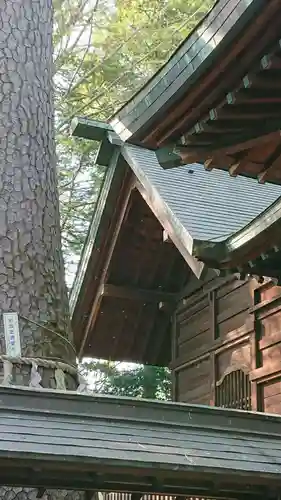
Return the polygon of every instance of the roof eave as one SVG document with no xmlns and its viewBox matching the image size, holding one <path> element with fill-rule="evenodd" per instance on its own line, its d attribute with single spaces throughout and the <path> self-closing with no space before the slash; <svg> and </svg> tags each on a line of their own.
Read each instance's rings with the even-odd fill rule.
<svg viewBox="0 0 281 500">
<path fill-rule="evenodd" d="M 194 241 L 194 248 L 193 255 L 199 260 L 206 264 L 219 268 L 225 268 L 232 267 L 234 257 L 237 262 L 239 256 L 246 256 L 250 258 L 251 254 L 255 249 L 257 239 L 262 238 L 265 233 L 267 234 L 265 241 L 266 251 L 268 248 L 268 233 L 276 230 L 276 226 L 281 224 L 281 196 L 271 205 L 248 224 L 225 240 L 221 242 L 205 241 L 198 240 Z M 274 237 L 270 239 L 270 246 L 274 246 L 280 238 L 276 232 Z"/>
<path fill-rule="evenodd" d="M 253 246 L 256 239 L 261 236 L 266 231 L 271 230 L 275 226 L 281 222 L 281 196 L 274 203 L 242 229 L 236 233 L 231 236 L 226 242 L 228 253 L 232 253 L 238 251 L 247 246 Z"/>
<path fill-rule="evenodd" d="M 93 218 L 89 228 L 85 244 L 82 253 L 77 272 L 70 295 L 69 303 L 71 316 L 73 316 L 75 309 L 77 306 L 79 295 L 83 287 L 83 284 L 93 249 L 100 236 L 103 229 L 103 222 L 105 206 L 112 187 L 112 181 L 116 171 L 116 167 L 119 155 L 119 151 L 115 151 L 112 163 L 107 170 L 103 181 L 97 202 Z"/>
<path fill-rule="evenodd" d="M 264 0 L 240 0 L 239 8 L 233 16 L 233 22 L 231 22 L 228 2 L 216 2 L 214 6 L 204 19 L 179 47 L 168 61 L 140 91 L 133 96 L 131 100 L 112 117 L 110 124 L 123 141 L 136 141 L 147 135 L 164 111 L 189 90 L 190 86 L 196 85 L 208 68 L 215 65 L 216 61 L 239 33 L 256 14 L 260 12 L 261 6 L 265 4 Z M 178 66 L 180 78 L 178 86 L 176 86 L 176 76 L 167 77 L 173 66 Z M 217 27 L 218 19 L 221 19 L 220 31 Z M 198 44 L 198 53 L 194 49 Z M 228 29 L 224 28 L 224 22 Z M 186 72 L 186 78 L 182 77 Z M 157 103 L 159 95 L 161 98 Z M 183 68 L 183 61 L 186 61 Z M 166 98 L 162 97 L 167 93 Z"/>
<path fill-rule="evenodd" d="M 219 269 L 223 263 L 228 262 L 228 254 L 227 250 L 226 241 L 220 242 L 198 240 L 194 240 L 193 252 L 193 256 L 201 262 L 210 267 Z"/>
</svg>

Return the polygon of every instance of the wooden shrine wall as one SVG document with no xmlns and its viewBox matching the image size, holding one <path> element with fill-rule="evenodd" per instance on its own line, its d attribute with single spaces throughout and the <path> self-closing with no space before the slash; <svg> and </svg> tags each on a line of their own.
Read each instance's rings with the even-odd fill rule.
<svg viewBox="0 0 281 500">
<path fill-rule="evenodd" d="M 250 311 L 255 325 L 255 335 L 252 340 L 252 361 L 251 376 L 254 409 L 271 413 L 277 413 L 281 414 L 281 287 L 274 286 L 269 279 L 266 283 L 259 285 L 255 281 L 251 284 L 253 300 L 253 306 Z"/>
<path fill-rule="evenodd" d="M 242 281 L 232 277 L 227 279 L 217 279 L 210 280 L 194 290 L 179 304 L 174 324 L 172 356 L 173 384 L 173 398 L 178 401 L 221 406 L 281 413 L 281 287 L 274 286 L 269 280 L 261 286 L 256 280 Z"/>
</svg>

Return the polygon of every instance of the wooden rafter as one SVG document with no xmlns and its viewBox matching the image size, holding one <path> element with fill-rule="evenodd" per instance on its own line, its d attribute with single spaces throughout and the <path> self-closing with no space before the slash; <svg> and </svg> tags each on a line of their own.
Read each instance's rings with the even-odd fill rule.
<svg viewBox="0 0 281 500">
<path fill-rule="evenodd" d="M 280 107 L 275 103 L 269 107 L 269 105 L 264 106 L 261 104 L 258 106 L 249 104 L 249 103 L 231 108 L 227 107 L 232 105 L 225 104 L 225 106 L 220 108 L 216 108 L 210 111 L 209 119 L 212 121 L 234 121 L 234 120 L 246 122 L 246 126 L 254 126 L 257 119 L 263 119 L 267 120 L 272 119 L 278 119 L 280 116 Z"/>
<path fill-rule="evenodd" d="M 244 76 L 235 90 L 229 91 L 224 99 L 214 108 L 209 111 L 207 115 L 193 126 L 187 133 L 183 134 L 176 150 L 184 161 L 188 161 L 190 155 L 196 156 L 196 161 L 204 161 L 205 169 L 210 170 L 217 166 L 221 168 L 229 168 L 229 174 L 235 176 L 246 171 L 251 173 L 255 172 L 260 182 L 270 179 L 273 171 L 280 165 L 279 154 L 272 160 L 271 155 L 264 164 L 260 161 L 256 162 L 251 151 L 263 144 L 271 142 L 277 146 L 281 139 L 280 131 L 281 127 L 281 108 L 279 109 L 281 101 L 281 41 L 279 41 L 270 53 L 263 56 L 253 72 Z M 256 87 L 257 78 L 265 80 L 264 75 L 270 75 L 273 70 L 275 76 L 268 80 L 269 86 L 275 79 L 276 71 L 279 84 L 274 90 L 260 87 Z M 243 151 L 247 152 L 243 155 L 239 154 Z M 223 161 L 220 155 L 224 156 Z"/>
<path fill-rule="evenodd" d="M 270 157 L 266 163 L 262 171 L 258 176 L 258 179 L 260 183 L 265 183 L 272 171 L 276 170 L 274 169 L 280 166 L 281 147 L 280 143 L 276 149 Z"/>
<path fill-rule="evenodd" d="M 278 20 L 273 17 L 279 7 L 279 0 L 273 1 L 269 3 L 266 11 L 263 15 L 261 24 L 256 22 L 252 23 L 243 35 L 233 46 L 221 63 L 218 68 L 215 66 L 213 71 L 210 71 L 202 83 L 198 85 L 180 101 L 180 106 L 176 106 L 161 122 L 159 129 L 155 129 L 145 137 L 144 141 L 148 143 L 156 140 L 159 147 L 165 143 L 180 130 L 184 130 L 192 120 L 198 118 L 199 109 L 208 109 L 209 102 L 217 99 L 218 92 L 224 92 L 227 87 L 232 85 L 233 73 L 228 67 L 231 61 L 238 57 L 242 49 L 248 44 L 247 40 L 256 38 L 255 43 L 251 43 L 251 50 L 246 52 L 235 67 L 235 76 L 239 73 L 243 79 L 243 73 L 259 55 L 264 46 L 274 42 L 276 38 L 276 30 L 267 30 L 270 23 L 274 23 L 278 24 Z M 214 80 L 223 73 L 224 77 L 219 79 L 210 92 L 207 92 L 202 100 L 202 91 L 207 90 L 212 80 Z M 201 101 L 196 102 L 196 97 Z M 196 106 L 200 103 L 200 107 Z"/>
<path fill-rule="evenodd" d="M 196 148 L 196 150 L 207 152 L 209 149 L 211 155 L 219 154 L 232 155 L 242 150 L 246 150 L 265 143 L 281 139 L 281 117 L 276 120 L 271 120 L 270 122 L 266 122 L 261 130 L 257 130 L 255 129 L 249 130 L 243 134 L 236 134 L 220 141 L 216 140 L 216 146 L 213 145 L 208 148 Z M 183 145 L 176 148 L 181 152 L 181 148 L 188 150 L 188 146 Z M 192 149 L 194 154 L 194 146 Z"/>
<path fill-rule="evenodd" d="M 272 79 L 269 72 L 260 72 L 259 74 L 247 75 L 244 77 L 242 82 L 245 89 L 253 89 L 261 91 L 264 90 L 272 92 L 280 91 L 281 75 L 275 75 L 275 79 Z"/>
<path fill-rule="evenodd" d="M 101 296 L 106 296 L 124 299 L 133 300 L 156 303 L 163 302 L 174 302 L 176 299 L 176 295 L 172 293 L 165 292 L 160 290 L 149 289 L 145 290 L 143 289 L 124 286 L 119 286 L 112 284 L 107 283 L 102 286 L 101 291 Z"/>
<path fill-rule="evenodd" d="M 232 155 L 243 150 L 249 149 L 265 143 L 279 140 L 281 136 L 281 118 L 276 118 L 278 119 L 267 120 L 262 124 L 263 126 L 258 129 L 250 127 L 244 131 L 244 133 L 230 135 L 225 139 L 220 140 L 214 136 L 213 141 L 205 145 L 197 145 L 195 141 L 182 140 L 181 145 L 177 146 L 177 150 L 181 152 L 181 148 L 193 154 L 203 152 L 207 153 L 208 151 L 213 155 L 221 153 L 227 155 Z"/>
<path fill-rule="evenodd" d="M 270 91 L 270 95 L 265 95 L 265 92 L 260 89 L 253 87 L 249 93 L 249 89 L 244 89 L 243 87 L 233 92 L 229 92 L 226 97 L 227 103 L 231 105 L 256 104 L 260 105 L 263 104 L 271 104 L 275 103 L 280 104 L 281 101 L 280 92 L 275 89 Z"/>
</svg>

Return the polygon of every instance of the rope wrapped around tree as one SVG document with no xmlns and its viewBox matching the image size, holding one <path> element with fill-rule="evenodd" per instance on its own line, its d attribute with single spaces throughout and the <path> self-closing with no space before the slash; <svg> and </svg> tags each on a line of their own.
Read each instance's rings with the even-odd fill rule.
<svg viewBox="0 0 281 500">
<path fill-rule="evenodd" d="M 28 357 L 18 356 L 14 357 L 6 355 L 0 355 L 0 360 L 3 364 L 3 377 L 2 386 L 9 386 L 13 385 L 13 365 L 29 365 L 31 366 L 29 387 L 45 389 L 40 383 L 43 379 L 37 369 L 40 367 L 54 370 L 54 375 L 56 383 L 56 389 L 65 391 L 67 390 L 65 382 L 65 374 L 67 373 L 76 378 L 78 387 L 76 391 L 80 393 L 84 392 L 88 392 L 88 388 L 87 383 L 84 378 L 79 372 L 79 368 L 57 360 L 55 360 L 37 357 Z"/>
</svg>

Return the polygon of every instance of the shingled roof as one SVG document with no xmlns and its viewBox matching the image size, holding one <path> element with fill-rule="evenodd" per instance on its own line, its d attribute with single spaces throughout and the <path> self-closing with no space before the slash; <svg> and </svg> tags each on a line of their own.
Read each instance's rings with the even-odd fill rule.
<svg viewBox="0 0 281 500">
<path fill-rule="evenodd" d="M 1 403 L 0 412 L 0 479 L 2 484 L 41 487 L 53 487 L 89 490 L 156 492 L 225 498 L 261 498 L 272 483 L 280 487 L 281 479 L 281 417 L 199 406 L 123 398 L 82 395 L 71 393 L 1 387 L 0 392 Z M 214 487 L 218 481 L 220 488 Z"/>
<path fill-rule="evenodd" d="M 202 165 L 197 164 L 184 166 L 179 169 L 163 170 L 158 162 L 155 152 L 141 147 L 125 144 L 122 149 L 123 155 L 144 188 L 154 199 L 153 203 L 160 209 L 160 203 L 167 214 L 173 214 L 173 224 L 177 226 L 179 231 L 185 232 L 187 236 L 188 250 L 192 254 L 194 240 L 207 241 L 222 241 L 245 226 L 275 201 L 281 194 L 281 186 L 268 184 L 258 185 L 254 180 L 246 177 L 230 177 L 227 172 L 219 171 L 208 172 Z M 158 202 L 155 201 L 158 194 Z"/>
<path fill-rule="evenodd" d="M 281 238 L 280 234 L 281 220 L 280 216 L 281 212 L 281 197 L 280 197 L 265 210 L 259 214 L 252 221 L 223 241 L 217 242 L 203 242 L 197 241 L 194 248 L 194 253 L 199 260 L 210 267 L 223 270 L 230 270 L 234 269 L 238 266 L 246 274 L 258 275 L 262 280 L 264 276 L 277 279 L 277 283 L 280 284 L 281 280 L 280 257 L 281 259 Z"/>
<path fill-rule="evenodd" d="M 258 185 L 253 179 L 229 177 L 223 170 L 212 174 L 199 165 L 188 165 L 178 170 L 162 170 L 156 153 L 138 146 L 124 143 L 110 131 L 105 131 L 100 149 L 105 149 L 108 167 L 105 181 L 91 226 L 70 299 L 75 344 L 80 355 L 164 365 L 170 363 L 170 326 L 171 316 L 180 295 L 193 275 L 202 280 L 210 267 L 194 254 L 199 242 L 220 242 L 246 225 L 281 195 L 281 187 L 273 185 Z M 93 139 L 101 127 L 87 119 L 86 123 L 80 121 L 75 129 L 76 135 L 85 134 L 85 126 Z"/>
</svg>

